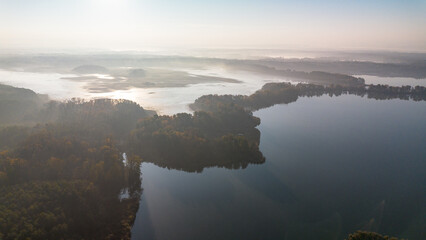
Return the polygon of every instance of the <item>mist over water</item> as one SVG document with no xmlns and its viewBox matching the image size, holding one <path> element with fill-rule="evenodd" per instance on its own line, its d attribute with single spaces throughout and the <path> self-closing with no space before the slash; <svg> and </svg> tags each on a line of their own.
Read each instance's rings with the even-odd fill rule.
<svg viewBox="0 0 426 240">
<path fill-rule="evenodd" d="M 106 240 L 344 240 L 426 240 L 426 0 L 357 1 L 313 0 L 285 1 L 271 0 L 229 1 L 78 0 L 68 1 L 0 0 L 0 240 L 77 239 Z"/>
<path fill-rule="evenodd" d="M 51 98 L 55 99 L 62 100 L 68 99 L 74 97 L 90 97 L 90 96 L 81 91 L 84 84 L 81 83 L 64 80 L 61 78 L 68 77 L 73 77 L 75 76 L 70 74 L 48 73 L 21 72 L 0 70 L 0 83 L 10 85 L 16 87 L 32 89 L 34 91 L 41 94 L 48 94 Z"/>
<path fill-rule="evenodd" d="M 192 84 L 182 87 L 168 87 L 132 88 L 125 90 L 114 90 L 106 92 L 93 92 L 87 89 L 88 82 L 84 80 L 78 81 L 70 80 L 79 76 L 71 74 L 47 73 L 20 72 L 0 70 L 0 83 L 7 84 L 12 86 L 32 89 L 36 92 L 42 94 L 47 94 L 51 98 L 57 100 L 67 100 L 73 98 L 81 98 L 85 99 L 100 98 L 123 99 L 134 101 L 147 109 L 155 110 L 160 114 L 174 114 L 182 112 L 191 112 L 187 105 L 192 103 L 199 97 L 210 94 L 235 94 L 250 95 L 262 87 L 265 83 L 275 81 L 287 81 L 296 84 L 301 80 L 291 80 L 287 78 L 268 76 L 241 71 L 230 71 L 220 68 L 212 68 L 210 69 L 168 69 L 171 70 L 177 70 L 200 76 L 209 76 L 234 79 L 241 81 L 240 83 L 229 83 L 225 82 L 215 83 L 204 83 Z M 96 74 L 93 76 L 108 80 L 113 78 L 107 75 Z"/>
</svg>

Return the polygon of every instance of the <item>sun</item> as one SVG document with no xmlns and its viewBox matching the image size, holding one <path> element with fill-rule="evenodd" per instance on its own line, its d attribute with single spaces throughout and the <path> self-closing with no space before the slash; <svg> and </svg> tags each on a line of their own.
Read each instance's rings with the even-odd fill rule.
<svg viewBox="0 0 426 240">
<path fill-rule="evenodd" d="M 124 25 L 128 18 L 129 13 L 128 4 L 129 0 L 91 0 L 90 16 L 89 15 L 91 23 L 95 25 L 100 29 L 112 27 L 117 26 Z"/>
<path fill-rule="evenodd" d="M 108 14 L 120 11 L 124 10 L 123 9 L 127 4 L 127 0 L 92 0 L 93 7 L 98 11 L 101 12 Z"/>
</svg>

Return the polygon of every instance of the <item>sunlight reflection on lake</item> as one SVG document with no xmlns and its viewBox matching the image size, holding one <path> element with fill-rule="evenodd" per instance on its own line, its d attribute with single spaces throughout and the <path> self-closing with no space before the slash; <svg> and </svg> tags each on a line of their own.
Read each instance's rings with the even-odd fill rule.
<svg viewBox="0 0 426 240">
<path fill-rule="evenodd" d="M 265 83 L 275 81 L 291 81 L 287 79 L 258 75 L 249 72 L 237 71 L 230 71 L 220 68 L 214 68 L 210 69 L 177 69 L 180 71 L 184 71 L 194 75 L 212 76 L 239 80 L 242 83 L 229 83 L 225 82 L 213 83 L 190 84 L 184 87 L 143 88 L 133 88 L 126 90 L 117 90 L 109 92 L 91 92 L 85 87 L 88 82 L 82 81 L 74 81 L 68 78 L 79 77 L 71 74 L 43 73 L 15 72 L 0 70 L 0 83 L 11 85 L 17 87 L 21 87 L 30 89 L 38 93 L 47 94 L 53 99 L 62 100 L 70 99 L 75 97 L 88 99 L 93 98 L 127 99 L 136 102 L 146 109 L 156 110 L 160 114 L 175 114 L 181 112 L 191 112 L 188 105 L 200 96 L 208 94 L 251 94 L 262 87 Z M 99 74 L 91 74 L 91 76 L 103 79 L 110 79 L 112 76 Z"/>
</svg>

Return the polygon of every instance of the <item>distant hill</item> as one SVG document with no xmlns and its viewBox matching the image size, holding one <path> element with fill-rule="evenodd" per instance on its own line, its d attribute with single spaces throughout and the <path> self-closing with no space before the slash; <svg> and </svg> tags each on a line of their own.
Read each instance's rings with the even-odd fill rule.
<svg viewBox="0 0 426 240">
<path fill-rule="evenodd" d="M 48 102 L 48 97 L 44 95 L 37 94 L 31 90 L 28 89 L 18 88 L 0 84 L 0 126 L 6 124 L 14 124 L 31 121 L 31 115 L 42 107 L 44 103 Z"/>
<path fill-rule="evenodd" d="M 276 76 L 293 79 L 294 80 L 301 80 L 305 82 L 322 85 L 331 85 L 336 84 L 344 86 L 363 86 L 366 81 L 362 78 L 354 77 L 349 75 L 337 73 L 328 72 L 320 71 L 312 71 L 308 72 L 295 70 L 285 69 L 279 69 L 275 67 L 271 67 L 258 64 L 251 64 L 246 62 L 238 61 L 232 61 L 227 64 L 228 68 L 259 73 L 272 76 Z"/>
<path fill-rule="evenodd" d="M 33 91 L 28 89 L 22 88 L 18 88 L 7 85 L 0 84 L 0 100 L 8 100 L 12 101 L 23 100 L 34 100 L 38 98 L 38 95 Z"/>
<path fill-rule="evenodd" d="M 367 75 L 385 77 L 405 77 L 418 79 L 422 79 L 426 78 L 426 60 L 409 63 L 396 63 L 357 61 L 333 61 L 309 59 L 305 60 L 295 59 L 263 59 L 261 60 L 247 61 L 247 62 L 261 65 L 277 69 L 278 70 L 284 70 L 291 69 L 297 71 L 311 72 L 316 71 L 329 72 L 350 75 Z"/>
<path fill-rule="evenodd" d="M 82 65 L 73 69 L 72 72 L 78 73 L 81 74 L 103 74 L 108 73 L 108 69 L 104 67 L 97 65 Z"/>
<path fill-rule="evenodd" d="M 146 71 L 143 69 L 131 69 L 128 74 L 129 77 L 132 78 L 142 78 L 146 77 Z"/>
</svg>

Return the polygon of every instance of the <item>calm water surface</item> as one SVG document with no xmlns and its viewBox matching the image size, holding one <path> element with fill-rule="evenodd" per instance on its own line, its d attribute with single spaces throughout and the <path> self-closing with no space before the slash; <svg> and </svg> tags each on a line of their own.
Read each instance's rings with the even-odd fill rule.
<svg viewBox="0 0 426 240">
<path fill-rule="evenodd" d="M 300 98 L 297 102 L 287 105 L 278 105 L 254 113 L 261 118 L 261 149 L 266 158 L 266 163 L 262 165 L 250 165 L 247 169 L 233 170 L 217 168 L 206 169 L 201 173 L 190 173 L 160 168 L 152 164 L 142 164 L 143 193 L 139 211 L 132 232 L 132 239 L 344 239 L 347 233 L 362 229 L 413 239 L 425 239 L 426 187 L 426 103 L 397 100 L 380 101 L 354 96 L 345 95 L 337 97 Z"/>
<path fill-rule="evenodd" d="M 421 86 L 426 87 L 426 79 L 419 79 L 403 77 L 383 77 L 364 75 L 359 75 L 355 77 L 360 77 L 365 79 L 365 83 L 368 84 L 379 84 L 399 87 L 408 85 L 411 86 Z"/>
</svg>

